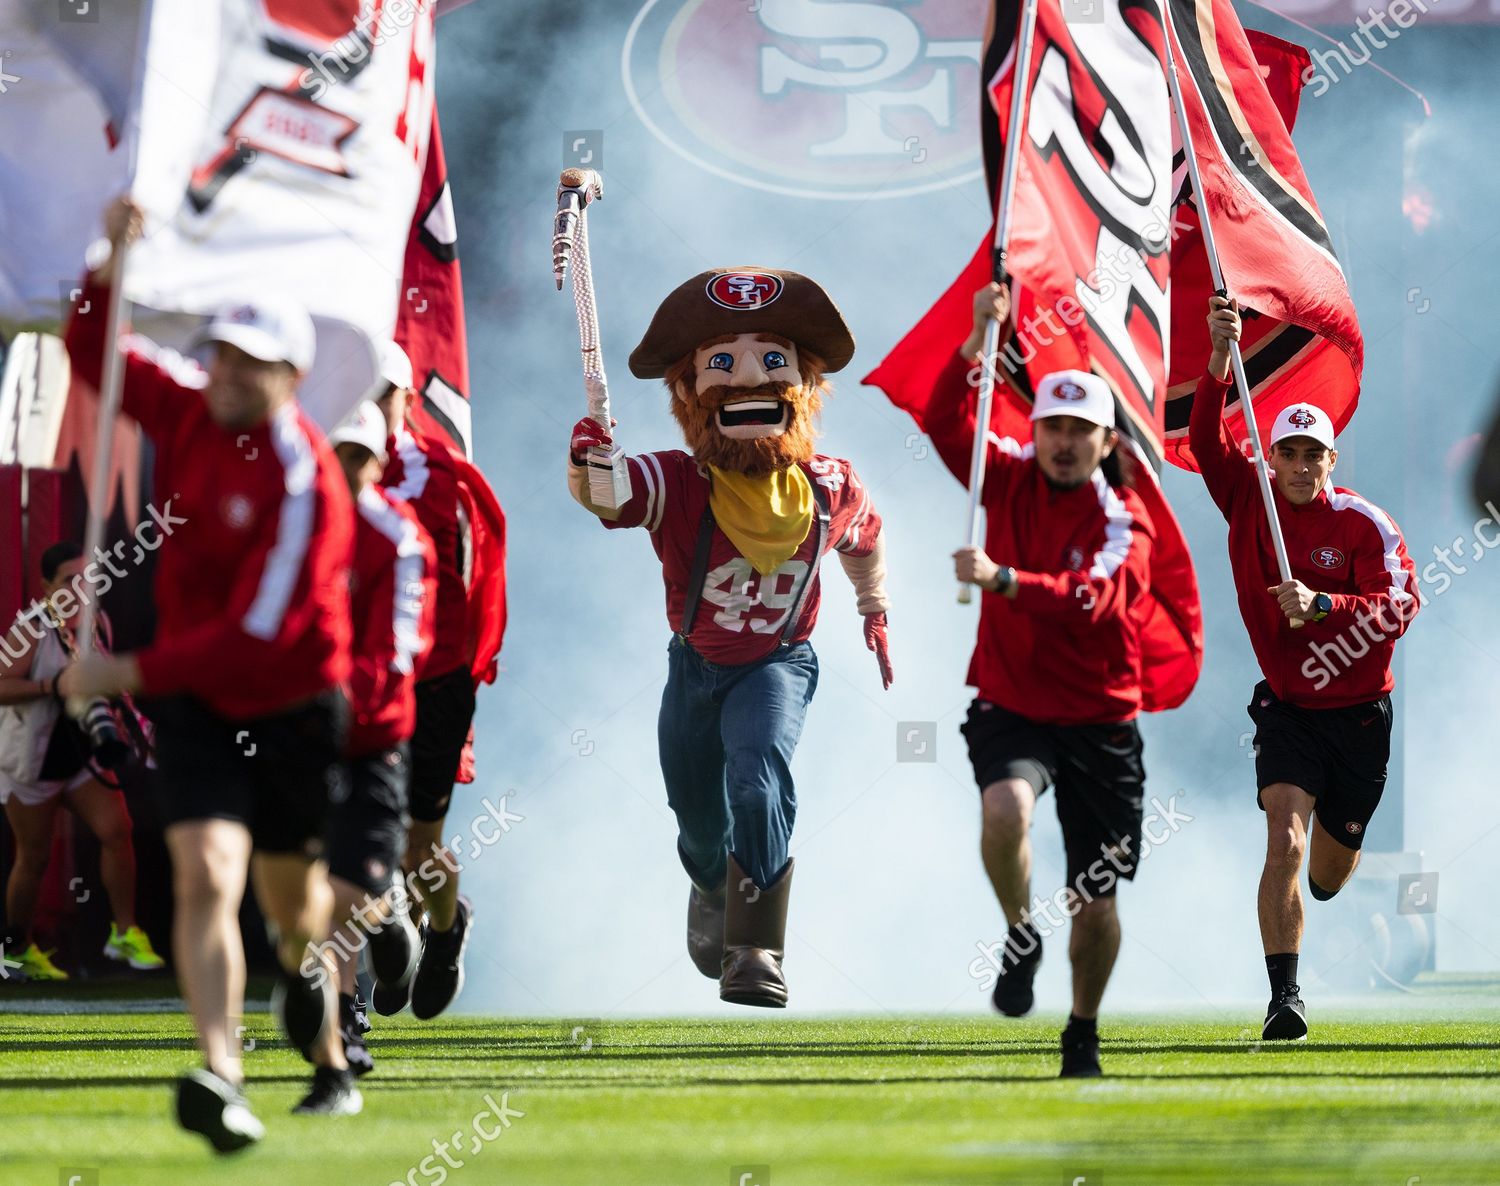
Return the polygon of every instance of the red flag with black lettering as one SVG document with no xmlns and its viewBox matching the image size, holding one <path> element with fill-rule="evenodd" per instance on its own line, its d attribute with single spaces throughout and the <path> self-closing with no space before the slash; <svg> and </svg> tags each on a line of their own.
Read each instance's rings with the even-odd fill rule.
<svg viewBox="0 0 1500 1186">
<path fill-rule="evenodd" d="M 1242 28 L 1229 0 L 1170 0 L 1174 60 L 1226 285 L 1246 312 L 1241 349 L 1253 404 L 1263 431 L 1288 404 L 1310 401 L 1323 409 L 1341 430 L 1357 406 L 1363 362 L 1363 341 L 1347 283 L 1290 136 L 1308 57 L 1301 47 Z M 1205 322 L 1208 297 L 1213 289 L 1199 227 L 1197 204 L 1182 167 L 1179 173 L 1172 254 L 1173 339 L 1163 426 L 1169 461 L 1196 470 L 1187 442 L 1193 390 L 1206 365 L 1211 348 Z M 1242 406 L 1233 388 L 1225 419 L 1238 438 L 1247 436 Z"/>
</svg>

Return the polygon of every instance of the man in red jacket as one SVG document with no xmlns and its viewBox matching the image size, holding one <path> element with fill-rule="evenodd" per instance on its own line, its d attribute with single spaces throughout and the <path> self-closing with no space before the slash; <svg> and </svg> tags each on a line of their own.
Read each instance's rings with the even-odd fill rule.
<svg viewBox="0 0 1500 1186">
<path fill-rule="evenodd" d="M 1143 701 L 1136 605 L 1149 587 L 1154 527 L 1122 464 L 1111 391 L 1098 375 L 1063 370 L 1038 382 L 1032 414 L 1034 444 L 991 438 L 982 496 L 987 522 L 984 548 L 961 548 L 954 556 L 956 577 L 983 590 L 978 638 L 967 681 L 979 691 L 963 729 L 982 799 L 982 859 L 1009 926 L 994 994 L 994 1005 L 1009 1017 L 1030 1012 L 1043 935 L 1029 909 L 1031 854 L 1028 832 L 1037 797 L 1053 785 L 1067 855 L 1073 1007 L 1061 1041 L 1063 1077 L 1100 1075 L 1097 1014 L 1121 941 L 1114 894 L 1119 880 L 1133 878 L 1141 840 L 1144 771 L 1137 719 Z M 930 406 L 927 427 L 938 453 L 960 481 L 968 481 L 976 408 L 967 375 L 980 356 L 987 319 L 1008 323 L 1010 303 L 1007 290 L 994 284 L 976 294 L 974 332 L 947 368 Z"/>
<path fill-rule="evenodd" d="M 1279 413 L 1270 435 L 1268 464 L 1293 579 L 1282 583 L 1255 466 L 1242 455 L 1223 422 L 1232 342 L 1240 338 L 1238 303 L 1216 296 L 1210 300 L 1211 359 L 1193 400 L 1189 442 L 1210 494 L 1229 523 L 1229 554 L 1242 616 L 1264 678 L 1253 691 L 1248 711 L 1254 723 L 1258 801 L 1268 820 L 1267 857 L 1259 888 L 1258 913 L 1272 995 L 1263 1029 L 1264 1039 L 1301 1039 L 1308 1031 L 1296 977 L 1304 910 L 1298 879 L 1304 853 L 1308 854 L 1309 889 L 1316 900 L 1328 900 L 1346 884 L 1358 862 L 1363 837 L 1384 789 L 1392 723 L 1393 647 L 1420 608 L 1415 572 L 1399 529 L 1386 512 L 1350 490 L 1328 485 L 1338 457 L 1330 418 L 1313 404 L 1294 404 Z"/>
<path fill-rule="evenodd" d="M 398 993 L 405 990 L 415 970 L 421 946 L 409 915 L 401 870 L 407 846 L 409 745 L 416 719 L 415 673 L 432 645 L 437 566 L 434 546 L 410 506 L 391 497 L 378 483 L 387 460 L 387 424 L 377 405 L 365 400 L 328 435 L 355 501 L 357 515 L 351 583 L 353 658 L 350 692 L 352 718 L 347 747 L 350 793 L 331 813 L 328 830 L 328 862 L 335 898 L 334 929 L 328 944 L 339 971 L 339 1021 L 346 1057 L 355 1074 L 365 1074 L 374 1066 L 364 1037 L 369 1025 L 354 993 L 360 948 L 367 946 L 372 976 L 379 989 Z"/>
<path fill-rule="evenodd" d="M 215 349 L 207 372 L 139 338 L 126 338 L 123 408 L 152 439 L 155 449 L 154 485 L 170 530 L 157 555 L 155 642 L 136 653 L 92 656 L 66 669 L 57 686 L 65 698 L 136 693 L 151 698 L 157 748 L 156 794 L 172 856 L 175 894 L 174 957 L 207 1067 L 178 1081 L 179 1121 L 226 1153 L 258 1139 L 264 1130 L 242 1097 L 241 1042 L 245 969 L 237 912 L 250 871 L 258 901 L 276 933 L 281 976 L 275 994 L 287 1036 L 316 1067 L 313 1085 L 298 1112 L 351 1115 L 362 1106 L 337 1039 L 329 969 L 312 943 L 327 933 L 332 899 L 322 855 L 324 816 L 344 785 L 340 759 L 349 710 L 341 688 L 350 672 L 347 580 L 353 517 L 347 486 L 322 436 L 296 403 L 297 386 L 313 360 L 314 330 L 306 312 L 291 306 L 247 303 L 221 312 L 201 336 Z M 105 212 L 113 250 L 109 262 L 90 275 L 65 337 L 75 375 L 99 387 L 114 262 L 142 227 L 141 211 L 126 197 Z"/>
<path fill-rule="evenodd" d="M 412 364 L 399 345 L 389 340 L 381 345 L 381 382 L 375 398 L 389 425 L 388 462 L 381 483 L 394 500 L 409 505 L 434 543 L 437 561 L 433 643 L 419 670 L 416 687 L 415 728 L 411 738 L 410 829 L 406 862 L 425 914 L 421 960 L 408 988 L 378 987 L 372 1002 L 381 1015 L 395 1014 L 408 1004 L 420 1020 L 440 1015 L 460 993 L 464 978 L 463 960 L 472 918 L 471 903 L 459 894 L 459 869 L 444 845 L 444 824 L 477 706 L 468 613 L 468 537 L 463 519 L 458 475 L 445 444 L 428 439 L 408 422 L 407 410 L 413 382 Z"/>
</svg>

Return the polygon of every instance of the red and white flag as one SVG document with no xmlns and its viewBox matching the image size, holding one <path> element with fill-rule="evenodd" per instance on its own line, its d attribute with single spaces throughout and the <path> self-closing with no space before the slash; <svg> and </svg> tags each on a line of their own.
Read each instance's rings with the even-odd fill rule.
<svg viewBox="0 0 1500 1186">
<path fill-rule="evenodd" d="M 105 202 L 127 186 L 147 212 L 146 234 L 130 253 L 125 291 L 137 330 L 170 347 L 184 343 L 203 316 L 230 302 L 269 297 L 294 298 L 312 313 L 318 330 L 317 359 L 301 393 L 304 406 L 327 427 L 342 417 L 376 377 L 373 340 L 392 336 L 396 323 L 407 233 L 416 203 L 431 123 L 434 71 L 433 0 L 398 5 L 367 0 L 120 0 L 86 6 L 0 0 L 0 27 L 18 37 L 1 117 L 8 142 L 47 145 L 5 185 L 0 210 L 13 239 L 66 222 L 67 232 L 27 252 L 0 285 L 0 322 L 44 327 L 79 272 Z"/>
<path fill-rule="evenodd" d="M 1256 415 L 1263 430 L 1291 403 L 1312 402 L 1327 412 L 1340 431 L 1356 409 L 1363 363 L 1363 340 L 1346 280 L 1290 136 L 1309 56 L 1300 47 L 1242 28 L 1229 0 L 1169 0 L 1174 59 L 1225 283 L 1246 312 L 1241 349 Z M 1179 172 L 1172 257 L 1173 342 L 1163 423 L 1169 461 L 1194 469 L 1187 438 L 1193 390 L 1206 365 L 1211 346 L 1205 323 L 1208 296 L 1213 292 L 1198 222 L 1197 199 L 1186 182 L 1184 166 Z M 1242 440 L 1248 433 L 1236 391 L 1225 415 L 1232 432 Z"/>
<path fill-rule="evenodd" d="M 1170 326 L 1168 294 L 1173 141 L 1162 10 L 1150 4 L 1103 0 L 1100 21 L 1067 23 L 1057 0 L 1039 0 L 1025 134 L 1019 154 L 1007 267 L 1012 278 L 1014 339 L 999 359 L 1007 388 L 997 393 L 991 427 L 1001 436 L 1030 439 L 1029 406 L 1034 384 L 1051 371 L 1079 368 L 1102 375 L 1115 393 L 1120 425 L 1142 459 L 1136 486 L 1157 528 L 1151 593 L 1141 608 L 1144 700 L 1149 712 L 1175 707 L 1191 693 L 1202 667 L 1202 614 L 1196 578 L 1184 536 L 1155 478 L 1163 451 L 1163 411 Z M 922 424 L 940 374 L 970 331 L 973 293 L 993 279 L 993 228 L 957 281 L 867 380 Z M 1015 70 L 1016 4 L 1001 4 L 985 59 L 988 69 L 998 67 L 986 91 L 986 149 L 992 179 L 1006 138 Z"/>
<path fill-rule="evenodd" d="M 426 163 L 405 250 L 401 303 L 394 336 L 412 362 L 415 388 L 421 396 L 412 413 L 425 435 L 438 434 L 472 458 L 472 427 L 466 330 L 456 223 L 437 111 L 434 106 Z"/>
</svg>

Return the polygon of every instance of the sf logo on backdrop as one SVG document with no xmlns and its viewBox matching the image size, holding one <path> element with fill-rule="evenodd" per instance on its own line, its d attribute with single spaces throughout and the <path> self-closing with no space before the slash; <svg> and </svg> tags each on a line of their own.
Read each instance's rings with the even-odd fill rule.
<svg viewBox="0 0 1500 1186">
<path fill-rule="evenodd" d="M 748 187 L 797 197 L 839 199 L 904 196 L 941 188 L 980 175 L 976 93 L 986 8 L 984 0 L 894 0 L 888 4 L 849 0 L 768 0 L 732 5 L 705 0 L 646 0 L 629 29 L 623 52 L 624 82 L 637 115 L 656 138 L 697 166 Z"/>
</svg>

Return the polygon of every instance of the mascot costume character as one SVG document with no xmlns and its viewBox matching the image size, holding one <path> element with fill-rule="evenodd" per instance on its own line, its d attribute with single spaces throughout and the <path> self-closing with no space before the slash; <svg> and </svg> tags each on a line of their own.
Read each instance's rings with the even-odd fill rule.
<svg viewBox="0 0 1500 1186">
<path fill-rule="evenodd" d="M 866 641 L 890 687 L 882 523 L 850 462 L 814 452 L 815 426 L 827 385 L 824 376 L 848 365 L 855 343 L 838 309 L 820 286 L 795 272 L 748 268 L 700 273 L 665 298 L 629 364 L 636 378 L 663 379 L 689 451 L 673 450 L 628 456 L 629 498 L 616 510 L 593 502 L 586 468 L 591 450 L 612 451 L 611 433 L 592 417 L 578 422 L 571 441 L 569 483 L 574 498 L 611 528 L 645 527 L 662 564 L 672 641 L 657 738 L 667 795 L 679 828 L 678 853 L 691 882 L 686 941 L 696 968 L 719 983 L 723 1001 L 765 1007 L 785 1007 L 784 942 L 793 868 L 789 847 L 796 808 L 791 762 L 819 673 L 810 639 L 820 603 L 819 561 L 833 549 L 854 586 Z"/>
</svg>

